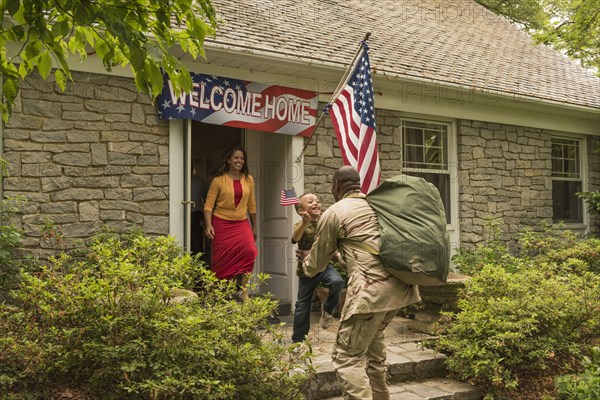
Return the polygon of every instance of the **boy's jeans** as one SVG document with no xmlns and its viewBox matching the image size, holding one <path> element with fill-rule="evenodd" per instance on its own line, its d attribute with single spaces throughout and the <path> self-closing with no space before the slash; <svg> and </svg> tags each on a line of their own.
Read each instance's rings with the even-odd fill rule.
<svg viewBox="0 0 600 400">
<path fill-rule="evenodd" d="M 332 314 L 337 306 L 340 293 L 344 285 L 344 281 L 339 274 L 330 263 L 324 271 L 312 277 L 299 277 L 298 297 L 296 302 L 294 315 L 292 341 L 295 342 L 300 342 L 304 340 L 310 329 L 310 322 L 311 304 L 315 289 L 320 283 L 324 286 L 329 288 L 329 293 L 326 301 L 323 307 L 327 313 Z"/>
</svg>

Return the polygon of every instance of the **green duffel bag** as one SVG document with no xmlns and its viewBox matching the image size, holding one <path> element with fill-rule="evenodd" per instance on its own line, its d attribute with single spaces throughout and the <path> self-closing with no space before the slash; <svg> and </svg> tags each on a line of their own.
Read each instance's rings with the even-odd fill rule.
<svg viewBox="0 0 600 400">
<path fill-rule="evenodd" d="M 388 271 L 407 284 L 423 286 L 437 286 L 445 283 L 449 272 L 450 258 L 450 246 L 449 235 L 446 229 L 446 220 L 445 209 L 438 190 L 435 186 L 422 178 L 405 175 L 399 175 L 384 181 L 367 195 L 367 200 L 377 214 L 380 227 L 380 254 Z"/>
</svg>

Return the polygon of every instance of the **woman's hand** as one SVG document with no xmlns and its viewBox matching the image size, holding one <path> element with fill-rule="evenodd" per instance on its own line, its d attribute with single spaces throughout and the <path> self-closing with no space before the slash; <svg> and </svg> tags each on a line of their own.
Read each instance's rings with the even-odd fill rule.
<svg viewBox="0 0 600 400">
<path fill-rule="evenodd" d="M 212 224 L 207 224 L 205 228 L 205 234 L 208 238 L 212 240 L 214 237 L 215 232 L 213 227 Z"/>
</svg>

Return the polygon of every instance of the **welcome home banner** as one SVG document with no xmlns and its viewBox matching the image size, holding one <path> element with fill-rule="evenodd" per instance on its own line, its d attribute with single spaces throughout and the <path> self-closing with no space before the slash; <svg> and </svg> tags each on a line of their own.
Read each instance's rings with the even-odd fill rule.
<svg viewBox="0 0 600 400">
<path fill-rule="evenodd" d="M 299 89 L 195 73 L 191 73 L 194 89 L 189 93 L 175 93 L 170 79 L 167 74 L 163 74 L 163 91 L 158 97 L 158 111 L 162 119 L 192 119 L 210 124 L 220 125 L 293 135 L 309 136 L 316 122 L 318 99 L 317 93 Z"/>
</svg>

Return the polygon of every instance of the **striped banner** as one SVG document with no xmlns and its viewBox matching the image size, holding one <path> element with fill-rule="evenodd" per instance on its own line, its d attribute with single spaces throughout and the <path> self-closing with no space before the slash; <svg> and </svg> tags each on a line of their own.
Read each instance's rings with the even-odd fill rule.
<svg viewBox="0 0 600 400">
<path fill-rule="evenodd" d="M 309 136 L 316 121 L 318 98 L 317 93 L 299 89 L 214 76 L 192 73 L 193 89 L 191 93 L 175 94 L 168 74 L 163 74 L 163 89 L 157 100 L 159 114 L 162 119 L 192 119 L 206 123 L 292 135 Z"/>
</svg>

